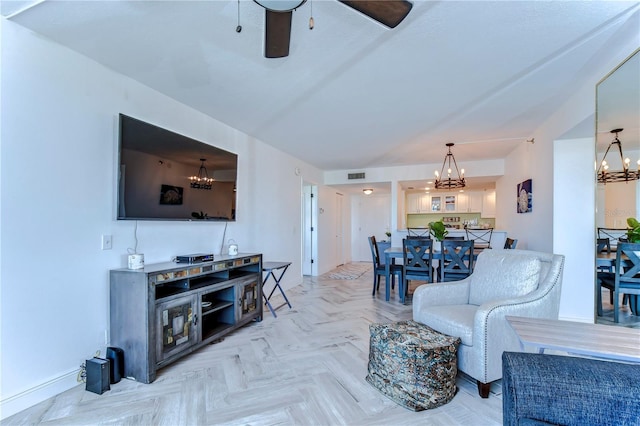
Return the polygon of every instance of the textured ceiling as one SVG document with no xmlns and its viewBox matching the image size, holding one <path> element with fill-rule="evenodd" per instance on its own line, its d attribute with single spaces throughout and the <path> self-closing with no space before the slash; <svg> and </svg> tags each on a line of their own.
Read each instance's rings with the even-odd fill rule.
<svg viewBox="0 0 640 426">
<path fill-rule="evenodd" d="M 2 2 L 2 15 L 227 124 L 322 169 L 327 170 L 442 162 L 446 142 L 456 142 L 454 152 L 459 162 L 503 157 L 530 137 L 535 128 L 585 82 L 580 79 L 617 38 L 639 29 L 639 2 L 593 1 L 416 1 L 408 17 L 392 31 L 334 0 L 311 0 L 294 12 L 290 57 L 266 60 L 263 55 L 264 10 L 253 1 L 243 0 L 239 3 L 242 32 L 236 33 L 238 5 L 237 1 L 98 1 Z M 307 27 L 312 5 L 315 27 L 311 32 Z"/>
</svg>

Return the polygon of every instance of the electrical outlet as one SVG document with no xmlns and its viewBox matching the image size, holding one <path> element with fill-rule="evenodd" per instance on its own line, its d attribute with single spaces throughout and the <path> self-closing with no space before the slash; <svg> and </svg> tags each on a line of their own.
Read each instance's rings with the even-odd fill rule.
<svg viewBox="0 0 640 426">
<path fill-rule="evenodd" d="M 102 235 L 102 242 L 101 246 L 102 250 L 111 250 L 112 248 L 112 236 L 110 235 Z"/>
</svg>

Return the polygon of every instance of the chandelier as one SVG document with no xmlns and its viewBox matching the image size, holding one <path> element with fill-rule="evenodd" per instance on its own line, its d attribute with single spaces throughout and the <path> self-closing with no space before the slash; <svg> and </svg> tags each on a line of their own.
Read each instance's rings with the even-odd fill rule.
<svg viewBox="0 0 640 426">
<path fill-rule="evenodd" d="M 600 183 L 605 183 L 626 182 L 640 179 L 640 160 L 638 160 L 638 170 L 629 170 L 631 160 L 627 157 L 624 157 L 622 151 L 621 142 L 618 137 L 618 133 L 623 131 L 623 128 L 620 128 L 609 131 L 615 134 L 615 137 L 609 145 L 597 170 L 597 181 Z M 610 171 L 609 166 L 606 160 L 606 157 L 610 150 L 615 145 L 619 154 L 623 170 Z"/>
<path fill-rule="evenodd" d="M 464 177 L 464 169 L 459 170 L 454 156 L 451 151 L 451 147 L 454 146 L 454 143 L 447 143 L 448 151 L 443 162 L 442 171 L 439 173 L 436 169 L 435 174 L 436 178 L 435 183 L 435 189 L 445 189 L 464 188 L 466 185 Z M 452 169 L 451 165 L 452 161 L 455 168 L 457 178 L 452 178 Z M 447 173 L 445 178 L 445 168 Z"/>
<path fill-rule="evenodd" d="M 204 165 L 206 159 L 200 158 L 201 164 L 199 168 L 197 176 L 190 176 L 189 178 L 191 182 L 190 184 L 191 188 L 197 189 L 212 190 L 212 184 L 215 179 L 213 178 L 209 178 L 207 171 Z"/>
</svg>

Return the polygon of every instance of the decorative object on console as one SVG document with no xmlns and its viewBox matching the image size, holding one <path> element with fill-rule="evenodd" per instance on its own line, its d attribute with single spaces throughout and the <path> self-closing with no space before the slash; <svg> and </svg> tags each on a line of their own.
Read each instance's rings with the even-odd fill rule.
<svg viewBox="0 0 640 426">
<path fill-rule="evenodd" d="M 459 170 L 455 158 L 450 148 L 455 144 L 450 142 L 446 144 L 448 151 L 443 162 L 442 171 L 439 173 L 436 169 L 435 174 L 436 178 L 435 183 L 435 189 L 445 189 L 464 188 L 466 185 L 464 177 L 464 169 Z M 452 160 L 456 172 L 457 178 L 452 178 L 452 174 L 453 170 L 451 166 Z M 447 175 L 445 176 L 445 166 Z"/>
<path fill-rule="evenodd" d="M 139 269 L 143 269 L 144 267 L 144 254 L 136 253 L 132 254 L 128 254 L 128 268 L 134 270 Z"/>
<path fill-rule="evenodd" d="M 238 245 L 235 241 L 234 239 L 230 239 L 228 243 L 229 243 L 228 248 L 228 254 L 231 255 L 237 255 L 238 253 Z"/>
<path fill-rule="evenodd" d="M 522 182 L 517 185 L 517 213 L 527 213 L 532 211 L 532 179 L 529 179 Z"/>
<path fill-rule="evenodd" d="M 605 183 L 626 182 L 640 179 L 640 160 L 637 161 L 638 169 L 634 171 L 629 169 L 631 160 L 623 155 L 621 144 L 621 142 L 618 137 L 618 133 L 622 132 L 623 128 L 619 128 L 609 131 L 615 134 L 615 137 L 609 145 L 597 170 L 597 179 L 599 183 Z M 622 170 L 609 171 L 609 165 L 606 160 L 606 157 L 612 147 L 619 153 Z"/>
</svg>

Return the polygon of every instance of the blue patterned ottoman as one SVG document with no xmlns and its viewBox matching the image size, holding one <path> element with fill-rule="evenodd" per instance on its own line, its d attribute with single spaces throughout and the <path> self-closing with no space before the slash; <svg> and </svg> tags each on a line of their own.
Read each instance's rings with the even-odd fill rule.
<svg viewBox="0 0 640 426">
<path fill-rule="evenodd" d="M 385 395 L 402 406 L 417 411 L 434 408 L 449 403 L 456 393 L 457 358 L 456 352 L 461 340 L 456 337 L 447 336 L 414 321 L 403 321 L 387 324 L 370 324 L 370 345 L 367 381 Z"/>
</svg>

